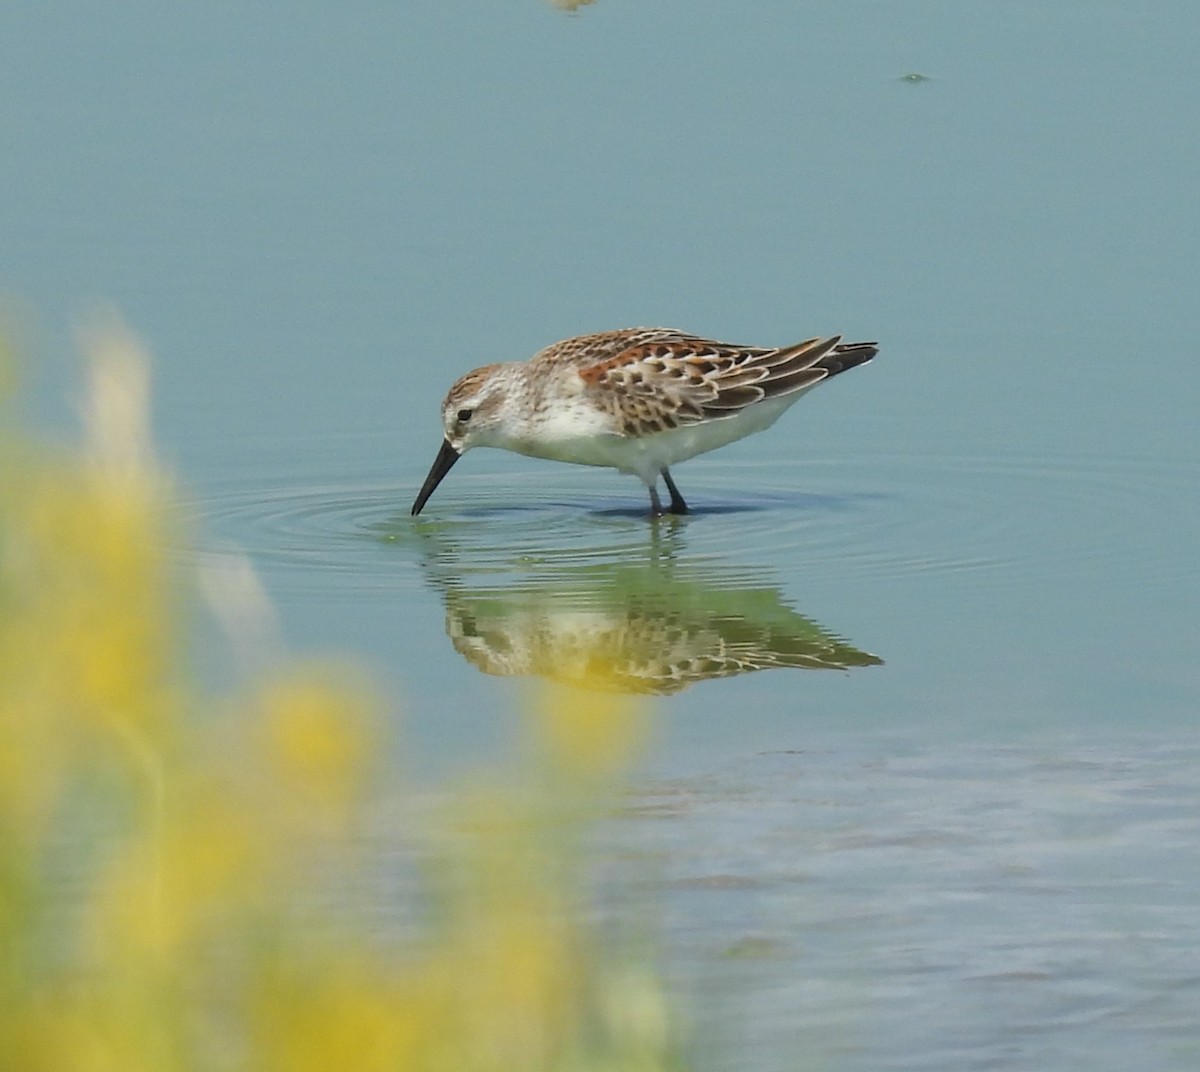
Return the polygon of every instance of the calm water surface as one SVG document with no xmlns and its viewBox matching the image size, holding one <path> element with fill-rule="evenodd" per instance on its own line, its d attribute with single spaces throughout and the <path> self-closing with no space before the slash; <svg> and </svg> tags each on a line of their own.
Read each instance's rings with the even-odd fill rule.
<svg viewBox="0 0 1200 1072">
<path fill-rule="evenodd" d="M 19 303 L 36 368 L 31 390 L 42 423 L 69 423 L 71 320 L 97 296 L 114 301 L 157 352 L 157 435 L 184 488 L 196 546 L 216 576 L 245 554 L 262 577 L 290 647 L 356 653 L 394 687 L 413 774 L 434 783 L 492 751 L 532 677 L 579 674 L 578 652 L 599 644 L 621 668 L 612 685 L 656 693 L 657 738 L 622 817 L 606 828 L 614 860 L 637 859 L 664 886 L 667 965 L 701 1028 L 703 1068 L 1194 1069 L 1200 1062 L 1200 789 L 1200 555 L 1200 382 L 1192 337 L 1199 280 L 1197 9 L 1189 2 L 810 4 L 597 3 L 571 16 L 534 1 L 471 8 L 420 3 L 344 11 L 305 3 L 275 12 L 218 4 L 182 12 L 130 4 L 14 6 L 0 18 L 0 287 Z M 767 433 L 681 466 L 675 474 L 696 515 L 652 527 L 635 479 L 477 451 L 455 469 L 417 522 L 407 510 L 439 443 L 438 401 L 460 372 L 488 361 L 523 357 L 562 336 L 635 324 L 667 324 L 736 341 L 777 345 L 822 332 L 880 340 L 880 358 L 810 395 Z"/>
</svg>

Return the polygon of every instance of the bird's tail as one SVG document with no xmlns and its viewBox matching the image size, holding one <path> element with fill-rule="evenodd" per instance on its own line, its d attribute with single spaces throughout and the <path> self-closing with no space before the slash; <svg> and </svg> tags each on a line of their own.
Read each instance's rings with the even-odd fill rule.
<svg viewBox="0 0 1200 1072">
<path fill-rule="evenodd" d="M 858 342 L 837 345 L 813 367 L 824 369 L 828 378 L 866 363 L 878 354 L 878 345 L 874 342 Z"/>
</svg>

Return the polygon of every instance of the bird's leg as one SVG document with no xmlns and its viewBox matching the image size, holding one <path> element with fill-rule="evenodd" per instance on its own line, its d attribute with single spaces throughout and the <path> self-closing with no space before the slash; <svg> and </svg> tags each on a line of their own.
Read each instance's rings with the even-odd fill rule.
<svg viewBox="0 0 1200 1072">
<path fill-rule="evenodd" d="M 679 492 L 667 468 L 665 466 L 661 473 L 670 495 L 670 513 L 680 515 L 689 513 L 689 509 L 685 501 Z"/>
<path fill-rule="evenodd" d="M 661 517 L 664 513 L 660 499 L 655 485 L 651 483 L 648 487 L 651 500 L 651 516 L 655 518 Z"/>
</svg>

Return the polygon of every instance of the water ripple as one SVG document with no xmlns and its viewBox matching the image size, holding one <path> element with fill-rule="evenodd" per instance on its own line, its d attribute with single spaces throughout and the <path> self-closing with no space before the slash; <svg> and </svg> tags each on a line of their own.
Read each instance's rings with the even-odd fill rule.
<svg viewBox="0 0 1200 1072">
<path fill-rule="evenodd" d="M 397 549 L 438 558 L 468 574 L 537 575 L 567 567 L 629 561 L 649 554 L 686 555 L 692 562 L 802 564 L 820 576 L 884 578 L 929 572 L 970 571 L 979 585 L 1093 573 L 1126 574 L 1144 584 L 1171 585 L 1200 576 L 1200 566 L 1171 543 L 1184 540 L 1173 519 L 1183 519 L 1200 486 L 1200 464 L 1161 457 L 862 455 L 811 462 L 734 463 L 701 459 L 680 476 L 695 515 L 649 522 L 637 483 L 589 480 L 586 469 L 515 466 L 501 477 L 457 472 L 425 516 L 409 518 L 411 489 L 383 479 L 362 482 L 308 481 L 299 473 L 251 472 L 233 477 L 191 503 L 206 551 L 234 544 L 263 566 L 284 571 L 294 591 L 319 586 L 330 572 L 350 588 L 394 591 L 421 583 L 416 572 L 397 568 Z"/>
</svg>

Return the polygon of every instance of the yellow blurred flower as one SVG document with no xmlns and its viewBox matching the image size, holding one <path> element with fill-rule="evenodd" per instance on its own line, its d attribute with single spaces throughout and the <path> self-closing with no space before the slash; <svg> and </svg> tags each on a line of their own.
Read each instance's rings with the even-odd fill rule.
<svg viewBox="0 0 1200 1072">
<path fill-rule="evenodd" d="M 346 815 L 373 772 L 378 742 L 372 703 L 362 691 L 310 675 L 278 680 L 265 687 L 259 698 L 269 752 L 284 793 L 294 797 L 297 806 L 319 808 L 327 820 Z"/>
<path fill-rule="evenodd" d="M 580 911 L 586 885 L 581 834 L 608 784 L 635 761 L 646 737 L 648 711 L 639 700 L 560 688 L 541 691 L 529 706 L 540 764 L 507 788 L 468 785 L 427 835 L 441 856 L 441 884 L 430 889 L 428 917 L 409 927 L 370 928 L 336 886 L 363 866 L 387 762 L 379 705 L 358 677 L 330 667 L 285 665 L 239 700 L 207 701 L 183 675 L 169 486 L 155 468 L 148 429 L 146 357 L 130 334 L 110 317 L 85 335 L 93 370 L 85 447 L 77 457 L 58 457 L 0 437 L 0 468 L 20 476 L 0 483 L 0 949 L 0 1065 L 29 1072 L 662 1072 L 674 1063 L 655 978 L 608 957 Z"/>
<path fill-rule="evenodd" d="M 650 726 L 648 703 L 639 697 L 554 684 L 540 687 L 531 705 L 534 735 L 550 768 L 569 780 L 581 780 L 588 784 L 606 781 L 625 773 L 643 752 Z"/>
</svg>

